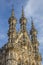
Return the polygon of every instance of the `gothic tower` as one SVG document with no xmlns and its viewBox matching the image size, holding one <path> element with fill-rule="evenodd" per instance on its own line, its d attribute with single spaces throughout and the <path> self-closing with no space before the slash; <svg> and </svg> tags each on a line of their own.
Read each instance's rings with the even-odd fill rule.
<svg viewBox="0 0 43 65">
<path fill-rule="evenodd" d="M 8 39 L 10 43 L 14 43 L 14 42 L 16 38 L 16 32 L 17 34 L 16 29 L 16 23 L 17 21 L 14 15 L 14 8 L 12 8 L 11 18 L 10 16 L 8 23 L 9 21 L 9 28 L 8 33 L 9 39 Z"/>
<path fill-rule="evenodd" d="M 38 33 L 36 29 L 35 28 L 32 17 L 31 20 L 31 31 L 30 29 L 31 40 L 33 48 L 33 52 L 35 56 L 35 58 L 37 65 L 41 65 L 41 56 L 39 52 L 39 48 L 38 50 L 39 46 L 38 48 L 39 44 L 39 43 L 37 39 L 37 33 Z"/>
<path fill-rule="evenodd" d="M 27 19 L 25 17 L 23 7 L 22 8 L 22 15 L 20 19 L 20 28 L 22 32 L 25 32 L 26 30 L 26 25 Z"/>
<path fill-rule="evenodd" d="M 9 21 L 9 25 L 8 36 L 9 37 L 7 45 L 5 46 L 6 52 L 6 65 L 15 65 L 16 61 L 15 60 L 15 54 L 14 49 L 15 51 L 14 46 L 14 44 L 17 37 L 16 27 L 16 23 L 17 21 L 14 15 L 14 8 L 12 8 L 11 18 L 10 16 L 8 23 Z"/>
</svg>

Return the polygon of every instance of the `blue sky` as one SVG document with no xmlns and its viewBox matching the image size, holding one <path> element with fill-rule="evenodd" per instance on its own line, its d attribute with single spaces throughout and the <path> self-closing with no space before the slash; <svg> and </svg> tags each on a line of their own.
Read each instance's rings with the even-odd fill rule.
<svg viewBox="0 0 43 65">
<path fill-rule="evenodd" d="M 43 49 L 43 0 L 0 0 L 0 47 L 2 47 L 6 42 L 7 44 L 8 39 L 7 35 L 8 29 L 9 24 L 8 26 L 8 20 L 11 15 L 12 4 L 14 4 L 14 9 L 15 17 L 16 17 L 18 21 L 17 22 L 17 26 L 16 24 L 17 29 L 19 29 L 18 24 L 19 26 L 19 20 L 21 16 L 22 5 L 23 7 L 24 5 L 24 9 L 25 15 L 27 19 L 27 29 L 30 30 L 31 26 L 31 18 L 30 17 L 32 16 L 34 21 L 33 21 L 36 28 L 38 32 L 38 36 L 37 34 L 40 46 L 39 47 L 39 48 L 43 59 L 43 51 L 42 53 Z M 43 65 L 43 61 L 42 60 L 42 65 Z"/>
</svg>

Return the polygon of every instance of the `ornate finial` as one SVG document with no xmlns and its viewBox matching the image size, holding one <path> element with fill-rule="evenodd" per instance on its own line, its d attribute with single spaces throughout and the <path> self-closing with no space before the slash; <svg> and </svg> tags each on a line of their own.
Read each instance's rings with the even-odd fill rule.
<svg viewBox="0 0 43 65">
<path fill-rule="evenodd" d="M 24 10 L 22 5 L 22 17 L 24 17 Z"/>
<path fill-rule="evenodd" d="M 33 29 L 34 27 L 33 18 L 31 16 L 31 23 Z"/>
<path fill-rule="evenodd" d="M 33 30 L 37 32 L 37 30 L 36 30 L 33 22 L 33 18 L 31 16 L 31 20 L 32 30 Z"/>
<path fill-rule="evenodd" d="M 12 5 L 12 11 L 11 16 L 15 17 L 14 16 L 14 5 Z"/>
</svg>

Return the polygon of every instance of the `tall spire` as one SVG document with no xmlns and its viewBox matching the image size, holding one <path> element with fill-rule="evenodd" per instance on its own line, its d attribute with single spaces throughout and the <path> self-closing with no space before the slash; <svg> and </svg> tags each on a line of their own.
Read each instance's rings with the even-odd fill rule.
<svg viewBox="0 0 43 65">
<path fill-rule="evenodd" d="M 22 15 L 20 19 L 20 23 L 21 31 L 24 31 L 22 32 L 26 31 L 26 24 L 27 20 L 24 15 L 24 10 L 22 5 Z"/>
<path fill-rule="evenodd" d="M 15 38 L 16 38 L 16 23 L 17 21 L 15 17 L 14 16 L 14 6 L 12 4 L 12 12 L 8 22 L 9 22 L 9 28 L 8 32 L 9 40 L 10 43 L 13 43 Z"/>
<path fill-rule="evenodd" d="M 38 35 L 36 34 L 38 33 L 34 25 L 32 17 L 31 18 L 31 27 L 30 34 Z"/>
<path fill-rule="evenodd" d="M 14 5 L 12 5 L 12 11 L 11 16 L 14 17 Z"/>
<path fill-rule="evenodd" d="M 24 10 L 22 5 L 22 17 L 24 17 Z"/>
<path fill-rule="evenodd" d="M 31 16 L 31 21 L 32 29 L 35 29 L 32 17 Z"/>
<path fill-rule="evenodd" d="M 33 18 L 31 16 L 31 31 L 30 29 L 31 40 L 33 48 L 33 52 L 35 55 L 35 60 L 37 61 L 41 61 L 41 56 L 39 52 L 38 45 L 39 47 L 39 43 L 37 39 L 37 31 L 35 27 L 33 22 Z"/>
</svg>

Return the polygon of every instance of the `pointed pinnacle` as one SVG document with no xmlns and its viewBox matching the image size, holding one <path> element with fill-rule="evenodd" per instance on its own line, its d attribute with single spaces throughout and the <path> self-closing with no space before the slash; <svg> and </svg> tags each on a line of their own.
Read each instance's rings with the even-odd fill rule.
<svg viewBox="0 0 43 65">
<path fill-rule="evenodd" d="M 38 33 L 35 27 L 33 22 L 33 18 L 31 16 L 31 24 L 32 30 L 33 30 L 37 33 Z"/>
<path fill-rule="evenodd" d="M 33 29 L 34 27 L 34 25 L 32 17 L 31 18 L 31 23 Z"/>
<path fill-rule="evenodd" d="M 24 17 L 24 10 L 22 5 L 22 17 Z"/>
<path fill-rule="evenodd" d="M 11 16 L 15 17 L 14 16 L 14 5 L 12 5 L 12 11 Z"/>
</svg>

